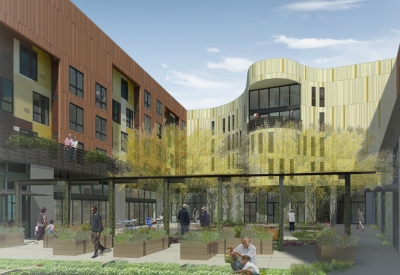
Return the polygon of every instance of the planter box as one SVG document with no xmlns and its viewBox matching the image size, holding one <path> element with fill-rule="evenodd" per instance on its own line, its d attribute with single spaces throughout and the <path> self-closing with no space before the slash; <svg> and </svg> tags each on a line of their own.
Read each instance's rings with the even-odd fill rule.
<svg viewBox="0 0 400 275">
<path fill-rule="evenodd" d="M 215 254 L 225 254 L 226 246 L 226 241 L 224 240 L 218 240 L 217 244 L 218 248 L 217 246 L 217 253 Z"/>
<path fill-rule="evenodd" d="M 269 255 L 273 254 L 273 242 L 271 238 L 271 240 L 261 241 L 258 239 L 251 238 L 250 241 L 256 248 L 257 254 L 260 254 Z M 229 247 L 233 247 L 234 250 L 238 245 L 242 244 L 241 243 L 241 238 L 230 238 L 226 240 L 219 240 L 218 243 L 218 250 L 217 254 L 225 254 L 225 250 Z"/>
<path fill-rule="evenodd" d="M 54 238 L 53 241 L 53 255 L 66 255 L 75 256 L 91 252 L 93 252 L 93 245 L 91 241 L 89 240 L 76 241 L 76 240 L 61 241 L 61 240 Z"/>
<path fill-rule="evenodd" d="M 216 253 L 218 249 L 218 243 L 214 242 L 213 242 L 205 244 L 201 243 L 193 243 L 189 244 L 183 243 L 180 244 L 180 259 L 183 260 L 207 260 L 214 256 L 215 256 Z"/>
<path fill-rule="evenodd" d="M 107 248 L 112 248 L 113 246 L 113 237 L 112 235 L 108 235 L 106 236 L 102 236 L 100 237 L 100 241 L 101 245 L 102 245 Z"/>
<path fill-rule="evenodd" d="M 12 234 L 0 235 L 0 248 L 4 248 L 8 247 L 19 246 L 24 245 L 24 234 L 22 233 L 20 234 Z"/>
<path fill-rule="evenodd" d="M 336 246 L 322 246 L 322 247 L 315 245 L 315 251 L 317 256 L 320 261 L 327 262 L 331 262 L 333 259 L 343 261 L 355 261 L 355 246 L 343 248 Z"/>
<path fill-rule="evenodd" d="M 116 243 L 114 244 L 113 253 L 113 257 L 130 258 L 137 258 L 145 256 L 145 242 L 141 241 L 143 242 L 138 242 L 132 243 L 134 242 L 120 243 Z"/>
<path fill-rule="evenodd" d="M 55 236 L 46 234 L 44 235 L 43 244 L 43 248 L 53 248 L 53 243 L 54 237 Z"/>
<path fill-rule="evenodd" d="M 257 254 L 270 255 L 274 254 L 273 253 L 273 241 L 272 239 L 268 239 L 270 240 L 260 241 L 260 247 L 256 247 L 257 251 Z"/>
<path fill-rule="evenodd" d="M 273 239 L 275 242 L 278 238 L 278 229 L 267 229 L 267 232 L 272 232 L 273 234 Z"/>
</svg>

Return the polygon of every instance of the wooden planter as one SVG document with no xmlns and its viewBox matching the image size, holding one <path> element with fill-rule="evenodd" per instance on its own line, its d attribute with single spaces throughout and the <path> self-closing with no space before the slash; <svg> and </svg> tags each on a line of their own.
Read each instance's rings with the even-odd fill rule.
<svg viewBox="0 0 400 275">
<path fill-rule="evenodd" d="M 0 248 L 4 248 L 8 247 L 19 246 L 24 245 L 24 234 L 22 233 L 20 234 L 12 234 L 0 235 Z"/>
<path fill-rule="evenodd" d="M 263 241 L 258 241 L 260 242 L 260 246 L 258 248 L 256 245 L 257 253 L 257 254 L 270 255 L 274 254 L 273 253 L 273 240 L 271 239 L 270 239 Z"/>
<path fill-rule="evenodd" d="M 226 240 L 218 240 L 217 245 L 217 253 L 215 254 L 225 254 L 226 246 Z"/>
<path fill-rule="evenodd" d="M 315 245 L 315 251 L 317 256 L 320 261 L 327 262 L 331 262 L 333 259 L 343 261 L 355 261 L 355 246 L 343 248 L 336 246 L 323 246 L 321 247 L 317 245 Z"/>
<path fill-rule="evenodd" d="M 218 243 L 216 242 L 212 242 L 207 244 L 199 243 L 181 243 L 180 246 L 180 259 L 183 260 L 207 260 L 214 256 L 218 250 Z"/>
<path fill-rule="evenodd" d="M 94 247 L 91 241 L 92 240 L 84 240 L 80 241 L 74 240 L 62 241 L 58 239 L 54 238 L 53 241 L 53 255 L 66 255 L 75 256 L 87 253 L 92 252 L 94 251 Z"/>
<path fill-rule="evenodd" d="M 53 248 L 53 243 L 54 237 L 55 236 L 46 234 L 44 235 L 43 244 L 43 248 Z"/>
<path fill-rule="evenodd" d="M 267 232 L 272 232 L 273 234 L 273 240 L 275 240 L 275 242 L 278 238 L 278 229 L 267 229 Z"/>
<path fill-rule="evenodd" d="M 134 242 L 122 243 L 114 243 L 113 257 L 132 258 L 137 258 L 157 252 L 161 251 L 168 248 L 168 236 L 153 240 L 149 240 L 144 242 L 140 242 L 132 243 Z"/>
<path fill-rule="evenodd" d="M 106 248 L 112 248 L 113 246 L 113 237 L 112 235 L 108 235 L 106 236 L 102 236 L 100 237 L 100 241 L 101 245 L 102 245 Z"/>
</svg>

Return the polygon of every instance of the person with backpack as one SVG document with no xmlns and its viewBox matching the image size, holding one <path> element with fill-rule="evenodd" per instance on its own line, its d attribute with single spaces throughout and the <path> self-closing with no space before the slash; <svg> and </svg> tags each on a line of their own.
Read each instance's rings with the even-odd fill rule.
<svg viewBox="0 0 400 275">
<path fill-rule="evenodd" d="M 38 216 L 37 225 L 37 240 L 33 243 L 38 244 L 39 244 L 38 241 L 43 239 L 45 231 L 46 225 L 46 215 L 45 217 L 46 208 L 44 207 L 42 207 L 41 211 Z"/>
</svg>

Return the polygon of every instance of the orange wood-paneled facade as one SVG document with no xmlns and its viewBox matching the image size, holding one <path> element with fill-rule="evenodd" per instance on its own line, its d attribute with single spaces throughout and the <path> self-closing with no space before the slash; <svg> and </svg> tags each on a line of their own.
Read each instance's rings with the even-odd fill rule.
<svg viewBox="0 0 400 275">
<path fill-rule="evenodd" d="M 112 73 L 113 67 L 135 84 L 134 93 L 135 108 L 134 118 L 135 128 L 141 127 L 144 120 L 144 114 L 151 116 L 152 128 L 156 122 L 163 124 L 164 114 L 171 112 L 178 117 L 179 123 L 186 120 L 186 110 L 142 68 L 131 58 L 70 1 L 66 0 L 0 0 L 0 22 L 15 38 L 22 37 L 51 56 L 52 92 L 51 106 L 52 120 L 52 135 L 62 142 L 69 132 L 77 136 L 78 141 L 84 143 L 85 150 L 104 149 L 111 155 L 112 149 L 112 92 L 119 93 L 121 91 L 113 91 L 112 82 Z M 84 129 L 83 134 L 69 130 L 69 106 L 70 102 L 84 109 L 83 121 Z M 83 73 L 83 99 L 69 92 L 70 66 Z M 107 111 L 103 110 L 95 106 L 95 86 L 96 82 L 107 89 Z M 95 136 L 95 116 L 99 116 L 107 120 L 107 142 L 99 141 Z M 151 110 L 144 109 L 144 90 L 151 92 Z M 158 118 L 156 110 L 156 99 L 162 102 L 163 116 Z"/>
</svg>

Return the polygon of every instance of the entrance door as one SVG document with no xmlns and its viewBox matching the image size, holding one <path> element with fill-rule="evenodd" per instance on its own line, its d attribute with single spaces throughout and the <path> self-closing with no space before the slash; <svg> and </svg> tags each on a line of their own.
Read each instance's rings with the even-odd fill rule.
<svg viewBox="0 0 400 275">
<path fill-rule="evenodd" d="M 267 209 L 267 222 L 270 223 L 275 223 L 276 215 L 278 207 L 278 206 L 277 202 L 268 202 Z"/>
</svg>

